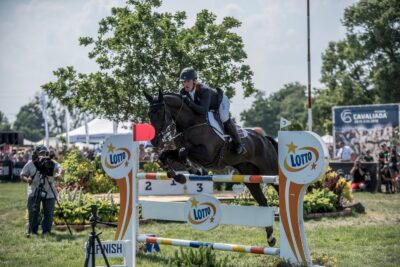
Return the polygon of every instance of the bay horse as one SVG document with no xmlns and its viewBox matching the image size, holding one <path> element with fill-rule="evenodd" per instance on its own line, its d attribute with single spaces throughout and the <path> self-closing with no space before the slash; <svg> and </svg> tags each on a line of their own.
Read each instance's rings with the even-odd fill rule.
<svg viewBox="0 0 400 267">
<path fill-rule="evenodd" d="M 187 170 L 191 173 L 196 172 L 188 162 L 193 163 L 204 168 L 217 169 L 222 169 L 228 166 L 234 167 L 240 174 L 253 175 L 278 175 L 278 154 L 276 141 L 271 137 L 265 137 L 258 133 L 252 130 L 248 130 L 248 137 L 241 139 L 247 151 L 244 155 L 238 155 L 233 152 L 232 144 L 223 140 L 215 132 L 207 121 L 207 117 L 195 114 L 183 100 L 182 95 L 171 93 L 162 93 L 160 89 L 157 97 L 153 97 L 145 92 L 145 96 L 149 103 L 149 115 L 151 123 L 155 129 L 156 135 L 152 142 L 153 146 L 160 148 L 167 143 L 173 141 L 175 148 L 170 150 L 163 149 L 159 159 L 163 168 L 167 170 L 168 175 L 178 182 L 182 183 L 186 182 L 186 178 L 182 175 L 176 174 L 175 171 L 180 170 Z M 251 194 L 260 206 L 267 206 L 267 201 L 259 184 L 251 183 L 245 183 Z M 274 246 L 276 240 L 273 234 L 273 226 L 266 227 L 267 239 L 269 245 Z"/>
</svg>

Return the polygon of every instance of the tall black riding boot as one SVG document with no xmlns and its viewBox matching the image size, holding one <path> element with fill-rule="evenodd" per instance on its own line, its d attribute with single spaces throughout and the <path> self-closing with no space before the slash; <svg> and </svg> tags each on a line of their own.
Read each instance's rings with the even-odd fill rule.
<svg viewBox="0 0 400 267">
<path fill-rule="evenodd" d="M 235 152 L 239 155 L 242 155 L 246 153 L 247 152 L 243 144 L 242 143 L 240 138 L 237 132 L 236 127 L 230 118 L 229 120 L 224 123 L 224 127 L 226 131 L 232 138 L 232 140 L 234 147 Z"/>
</svg>

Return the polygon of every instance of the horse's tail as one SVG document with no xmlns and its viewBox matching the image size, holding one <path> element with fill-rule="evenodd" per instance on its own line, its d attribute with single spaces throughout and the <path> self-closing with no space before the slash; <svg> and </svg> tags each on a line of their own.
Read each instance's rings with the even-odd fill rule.
<svg viewBox="0 0 400 267">
<path fill-rule="evenodd" d="M 268 135 L 264 135 L 260 133 L 259 132 L 252 129 L 247 129 L 245 130 L 253 132 L 257 135 L 261 136 L 263 138 L 267 139 L 267 141 L 269 141 L 273 146 L 277 154 L 278 152 L 278 142 L 272 137 Z"/>
<path fill-rule="evenodd" d="M 272 137 L 268 135 L 265 135 L 264 137 L 271 142 L 273 146 L 276 151 L 277 154 L 278 152 L 278 142 Z"/>
</svg>

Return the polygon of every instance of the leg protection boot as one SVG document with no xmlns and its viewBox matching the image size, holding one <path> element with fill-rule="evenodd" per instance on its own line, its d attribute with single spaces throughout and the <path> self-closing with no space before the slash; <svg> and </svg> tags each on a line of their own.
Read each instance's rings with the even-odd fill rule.
<svg viewBox="0 0 400 267">
<path fill-rule="evenodd" d="M 224 127 L 227 133 L 232 137 L 233 141 L 234 149 L 236 154 L 241 155 L 245 154 L 247 152 L 243 144 L 242 143 L 240 138 L 237 132 L 236 127 L 230 118 L 229 120 L 224 123 Z"/>
</svg>

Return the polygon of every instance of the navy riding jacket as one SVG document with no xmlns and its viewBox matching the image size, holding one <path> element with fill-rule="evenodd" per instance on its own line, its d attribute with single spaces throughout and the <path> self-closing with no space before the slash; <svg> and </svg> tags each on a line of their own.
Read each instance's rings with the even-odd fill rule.
<svg viewBox="0 0 400 267">
<path fill-rule="evenodd" d="M 202 84 L 196 84 L 195 92 L 194 97 L 194 101 L 190 101 L 189 107 L 196 113 L 200 115 L 205 115 L 211 110 L 218 110 L 223 96 L 223 91 L 220 89 L 214 89 Z M 180 95 L 186 95 L 190 99 L 191 99 L 190 95 L 183 87 L 180 91 Z"/>
</svg>

